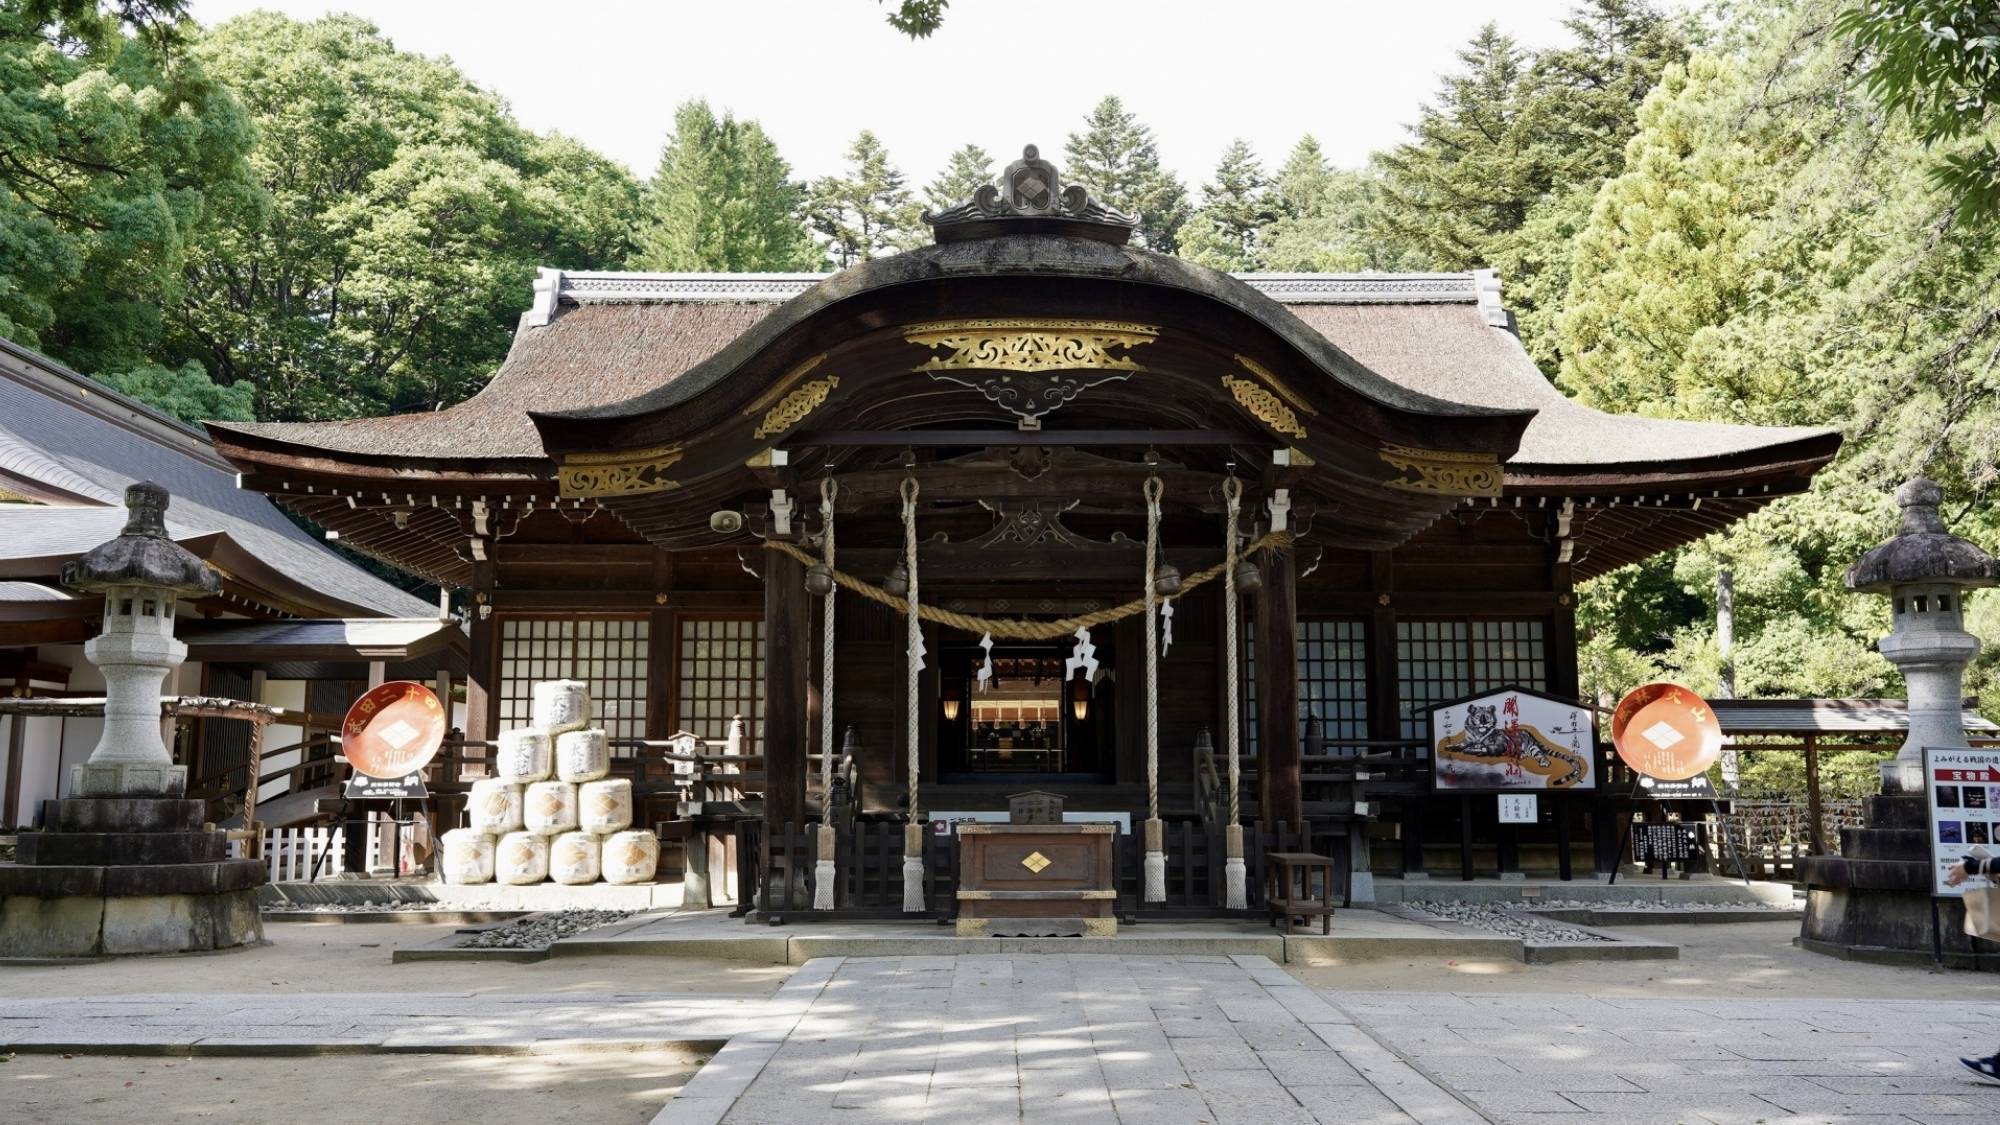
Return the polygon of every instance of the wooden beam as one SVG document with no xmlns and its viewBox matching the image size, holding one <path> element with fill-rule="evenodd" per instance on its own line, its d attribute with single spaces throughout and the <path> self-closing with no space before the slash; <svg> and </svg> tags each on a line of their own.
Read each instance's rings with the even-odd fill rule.
<svg viewBox="0 0 2000 1125">
<path fill-rule="evenodd" d="M 498 621 L 490 612 L 494 594 L 492 561 L 481 561 L 472 565 L 471 599 L 467 607 L 470 642 L 466 688 L 466 712 L 465 739 L 479 743 L 496 737 L 497 727 L 499 648 L 497 641 Z"/>
<path fill-rule="evenodd" d="M 788 448 L 844 446 L 857 447 L 918 448 L 1002 446 L 1108 446 L 1123 447 L 1222 446 L 1271 447 L 1271 440 L 1260 435 L 1233 431 L 1200 429 L 1184 430 L 1107 429 L 1093 430 L 1018 430 L 972 429 L 968 430 L 841 430 L 803 433 L 787 440 Z"/>
<path fill-rule="evenodd" d="M 764 561 L 764 599 L 766 639 L 764 744 L 767 778 L 765 818 L 768 825 L 803 825 L 807 733 L 806 694 L 811 636 L 807 621 L 803 566 L 788 555 L 770 551 Z"/>
<path fill-rule="evenodd" d="M 1291 550 L 1269 550 L 1262 561 L 1263 585 L 1257 600 L 1256 657 L 1258 684 L 1259 733 L 1260 816 L 1267 823 L 1283 822 L 1302 829 L 1303 825 L 1297 667 L 1295 557 Z"/>
</svg>

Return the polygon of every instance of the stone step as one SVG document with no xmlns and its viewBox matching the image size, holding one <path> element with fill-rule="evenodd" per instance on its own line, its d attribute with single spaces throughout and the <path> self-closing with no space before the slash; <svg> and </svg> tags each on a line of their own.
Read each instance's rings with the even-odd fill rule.
<svg viewBox="0 0 2000 1125">
<path fill-rule="evenodd" d="M 1842 855 L 1856 860 L 1910 860 L 1927 861 L 1929 856 L 1929 838 L 1927 829 L 1887 829 L 1867 827 L 1863 828 L 1846 828 L 1841 830 Z"/>
<path fill-rule="evenodd" d="M 88 865 L 29 865 L 0 862 L 0 900 L 12 896 L 52 898 L 75 896 L 113 897 L 142 895 L 201 894 L 257 888 L 268 880 L 264 862 L 253 859 L 234 859 L 211 862 L 130 866 Z"/>
<path fill-rule="evenodd" d="M 1865 821 L 1871 828 L 1928 831 L 1928 808 L 1926 798 L 1921 795 L 1879 795 L 1866 799 Z"/>
<path fill-rule="evenodd" d="M 21 834 L 17 842 L 17 862 L 24 865 L 97 865 L 114 866 L 207 863 L 227 859 L 227 838 L 221 831 L 204 832 L 45 832 Z"/>
<path fill-rule="evenodd" d="M 91 797 L 47 800 L 43 801 L 43 826 L 50 832 L 109 833 L 193 832 L 201 829 L 206 815 L 205 802 L 196 799 L 137 797 Z"/>
</svg>

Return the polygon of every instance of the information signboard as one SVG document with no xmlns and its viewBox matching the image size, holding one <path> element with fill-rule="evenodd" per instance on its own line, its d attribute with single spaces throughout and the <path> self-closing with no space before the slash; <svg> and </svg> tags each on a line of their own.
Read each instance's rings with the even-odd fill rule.
<svg viewBox="0 0 2000 1125">
<path fill-rule="evenodd" d="M 1532 793 L 1523 794 L 1502 794 L 1498 796 L 1498 824 L 1533 824 L 1538 822 L 1538 801 L 1536 795 Z"/>
<path fill-rule="evenodd" d="M 1594 713 L 1582 705 L 1519 687 L 1505 687 L 1430 709 L 1433 790 L 1440 792 L 1487 793 L 1590 790 L 1596 788 Z"/>
<path fill-rule="evenodd" d="M 413 772 L 401 778 L 390 779 L 376 778 L 357 772 L 350 777 L 344 790 L 344 796 L 351 800 L 381 800 L 420 799 L 429 795 L 420 772 Z"/>
<path fill-rule="evenodd" d="M 1944 878 L 1952 865 L 1969 854 L 1990 855 L 2000 843 L 2000 748 L 1925 747 L 1923 751 L 1935 896 L 1960 897 L 1965 890 L 1991 886 L 1987 879 L 1974 877 L 1956 887 L 1947 885 Z"/>
<path fill-rule="evenodd" d="M 1657 862 L 1686 862 L 1695 856 L 1695 829 L 1691 826 L 1675 822 L 1635 824 L 1632 828 L 1632 848 L 1634 860 L 1642 865 Z"/>
</svg>

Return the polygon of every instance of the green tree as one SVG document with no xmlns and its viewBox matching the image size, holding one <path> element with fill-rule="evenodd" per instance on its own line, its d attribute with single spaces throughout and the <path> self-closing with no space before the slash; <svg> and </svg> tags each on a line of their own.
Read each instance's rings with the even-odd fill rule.
<svg viewBox="0 0 2000 1125">
<path fill-rule="evenodd" d="M 1173 172 L 1162 167 L 1152 130 L 1126 109 L 1118 96 L 1105 96 L 1086 117 L 1084 132 L 1068 134 L 1063 172 L 1066 181 L 1085 185 L 1101 202 L 1138 216 L 1139 224 L 1135 236 L 1140 245 L 1164 253 L 1176 253 L 1180 229 L 1191 217 L 1185 189 Z"/>
<path fill-rule="evenodd" d="M 343 15 L 305 22 L 262 11 L 226 22 L 211 30 L 193 49 L 198 62 L 236 91 L 260 130 L 252 165 L 269 198 L 268 208 L 241 207 L 188 257 L 184 299 L 171 310 L 169 363 L 197 358 L 222 384 L 251 383 L 264 418 L 343 417 L 441 406 L 475 392 L 508 348 L 521 304 L 539 264 L 592 269 L 624 265 L 637 215 L 638 189 L 625 171 L 565 138 L 538 137 L 516 124 L 496 97 L 472 84 L 447 62 L 400 52 L 369 23 Z"/>
<path fill-rule="evenodd" d="M 994 183 L 996 178 L 991 156 L 977 144 L 968 144 L 950 155 L 945 170 L 925 190 L 925 198 L 929 212 L 937 213 L 969 200 L 979 188 Z"/>
<path fill-rule="evenodd" d="M 756 121 L 738 121 L 730 114 L 718 118 L 704 100 L 685 103 L 676 112 L 674 129 L 646 191 L 647 221 L 640 235 L 641 248 L 633 263 L 637 268 L 676 271 L 792 271 L 812 268 L 818 259 L 800 217 L 804 194 L 773 142 Z"/>
<path fill-rule="evenodd" d="M 1237 138 L 1225 150 L 1217 165 L 1214 182 L 1204 185 L 1202 210 L 1183 228 L 1182 256 L 1221 270 L 1246 270 L 1260 268 L 1265 230 L 1275 216 L 1265 172 L 1247 142 Z"/>
<path fill-rule="evenodd" d="M 198 61 L 177 49 L 188 32 L 179 3 L 100 4 L 86 0 L 0 4 L 0 211 L 0 335 L 49 351 L 83 371 L 116 370 L 143 362 L 159 340 L 161 308 L 175 300 L 182 266 L 221 210 L 255 210 L 259 197 L 246 161 L 254 134 L 240 104 Z"/>
<path fill-rule="evenodd" d="M 1976 222 L 2000 214 L 2000 147 L 1987 129 L 2000 115 L 2000 9 L 1988 0 L 1869 0 L 1840 14 L 1834 25 L 1837 32 L 1850 36 L 1864 57 L 1866 87 L 1884 107 L 1909 119 L 1923 144 L 1948 150 L 1933 168 L 1934 181 L 1957 198 L 1962 216 Z"/>
<path fill-rule="evenodd" d="M 820 177 L 811 186 L 807 211 L 811 228 L 819 236 L 826 260 L 839 269 L 922 243 L 922 225 L 903 173 L 894 167 L 884 146 L 872 131 L 862 130 L 847 152 L 848 167 L 845 175 Z"/>
<path fill-rule="evenodd" d="M 1418 268 L 1422 264 L 1407 257 L 1390 241 L 1376 237 L 1381 206 L 1380 173 L 1374 169 L 1337 169 L 1330 165 L 1316 139 L 1309 135 L 1301 139 L 1273 179 L 1271 196 L 1274 216 L 1260 236 L 1262 250 L 1260 268 L 1285 272 L 1338 272 L 1364 270 L 1394 271 Z"/>
<path fill-rule="evenodd" d="M 125 371 L 99 375 L 96 379 L 117 390 L 191 425 L 209 421 L 249 421 L 254 419 L 254 390 L 248 382 L 223 387 L 210 379 L 198 363 L 190 361 L 177 368 L 148 364 Z"/>
</svg>

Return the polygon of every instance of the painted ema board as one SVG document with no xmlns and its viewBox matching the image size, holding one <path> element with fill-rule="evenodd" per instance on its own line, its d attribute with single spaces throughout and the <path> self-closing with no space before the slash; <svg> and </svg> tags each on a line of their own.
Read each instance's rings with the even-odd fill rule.
<svg viewBox="0 0 2000 1125">
<path fill-rule="evenodd" d="M 1508 687 L 1430 709 L 1434 791 L 1443 792 L 1488 793 L 1585 790 L 1596 788 L 1593 713 L 1585 708 L 1522 688 Z"/>
<path fill-rule="evenodd" d="M 1951 865 L 1970 854 L 1990 855 L 2000 848 L 2000 748 L 1984 749 L 1927 747 L 1923 750 L 1933 869 L 1933 895 L 1959 897 L 1966 890 L 1992 885 L 1985 878 L 1971 878 L 1956 888 L 1946 885 L 1945 877 Z"/>
</svg>

